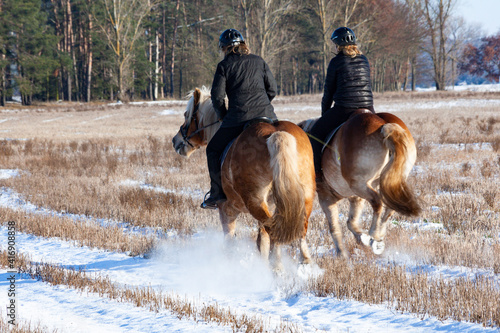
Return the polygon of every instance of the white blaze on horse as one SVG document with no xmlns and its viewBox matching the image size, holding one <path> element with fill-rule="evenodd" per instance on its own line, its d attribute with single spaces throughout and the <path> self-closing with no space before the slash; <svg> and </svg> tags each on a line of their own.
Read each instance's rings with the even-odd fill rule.
<svg viewBox="0 0 500 333">
<path fill-rule="evenodd" d="M 385 247 L 384 239 L 388 220 L 395 211 L 408 216 L 417 216 L 421 210 L 418 200 L 406 180 L 416 160 L 416 147 L 410 131 L 400 118 L 388 113 L 357 112 L 342 126 L 324 149 L 322 159 L 323 181 L 317 184 L 317 188 L 320 204 L 328 220 L 330 231 L 336 247 L 337 254 L 347 257 L 347 253 L 343 244 L 341 229 L 339 225 L 337 202 L 347 197 L 351 205 L 347 225 L 359 243 L 372 247 L 374 254 L 381 254 Z M 373 220 L 368 234 L 358 225 L 365 199 L 373 209 Z M 307 132 L 311 129 L 317 119 L 309 119 L 298 124 Z"/>
<path fill-rule="evenodd" d="M 235 220 L 240 213 L 250 213 L 259 223 L 257 246 L 263 257 L 267 260 L 272 249 L 278 269 L 280 264 L 279 244 L 287 244 L 299 238 L 303 263 L 309 263 L 311 259 L 305 240 L 309 217 L 311 213 L 315 194 L 315 178 L 312 149 L 306 133 L 296 125 L 287 121 L 279 121 L 272 124 L 262 122 L 250 125 L 233 143 L 227 153 L 222 166 L 222 186 L 228 200 L 219 206 L 219 214 L 226 240 L 235 236 Z M 187 157 L 197 149 L 207 144 L 220 126 L 216 113 L 212 105 L 209 92 L 206 88 L 196 88 L 190 95 L 185 114 L 184 123 L 172 141 L 175 151 L 179 154 Z M 274 205 L 274 212 L 270 209 Z"/>
</svg>

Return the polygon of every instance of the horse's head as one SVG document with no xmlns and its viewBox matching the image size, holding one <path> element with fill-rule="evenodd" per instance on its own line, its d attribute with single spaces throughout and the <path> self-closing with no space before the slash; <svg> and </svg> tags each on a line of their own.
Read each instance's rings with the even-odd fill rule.
<svg viewBox="0 0 500 333">
<path fill-rule="evenodd" d="M 202 146 L 206 145 L 219 127 L 217 116 L 212 106 L 210 98 L 210 94 L 206 86 L 200 89 L 196 88 L 188 95 L 190 97 L 184 115 L 184 122 L 177 133 L 172 140 L 173 146 L 176 152 L 183 156 L 189 157 L 189 155 Z"/>
</svg>

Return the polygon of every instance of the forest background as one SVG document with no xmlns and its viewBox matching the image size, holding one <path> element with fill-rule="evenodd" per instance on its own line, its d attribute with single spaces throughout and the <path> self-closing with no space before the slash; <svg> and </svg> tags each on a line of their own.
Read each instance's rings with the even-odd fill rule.
<svg viewBox="0 0 500 333">
<path fill-rule="evenodd" d="M 0 0 L 0 107 L 10 100 L 20 100 L 24 105 L 50 101 L 94 101 L 181 98 L 190 90 L 201 85 L 210 86 L 215 69 L 222 56 L 218 48 L 218 37 L 227 27 L 241 30 L 252 52 L 261 56 L 268 62 L 278 84 L 279 95 L 290 95 L 322 92 L 325 74 L 329 61 L 334 55 L 334 48 L 330 38 L 332 31 L 339 26 L 349 26 L 355 31 L 362 51 L 370 60 L 373 90 L 377 92 L 415 90 L 417 86 L 435 86 L 439 91 L 460 81 L 473 83 L 498 82 L 500 75 L 500 30 L 496 35 L 486 36 L 476 27 L 468 25 L 456 12 L 457 0 L 141 0 Z"/>
</svg>

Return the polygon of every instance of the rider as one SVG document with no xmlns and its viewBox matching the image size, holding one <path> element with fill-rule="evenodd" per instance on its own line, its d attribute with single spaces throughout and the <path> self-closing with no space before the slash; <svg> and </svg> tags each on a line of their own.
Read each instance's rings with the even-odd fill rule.
<svg viewBox="0 0 500 333">
<path fill-rule="evenodd" d="M 317 181 L 321 181 L 322 177 L 321 165 L 322 149 L 324 142 L 331 131 L 337 128 L 342 124 L 356 111 L 360 109 L 367 109 L 374 113 L 373 102 L 373 96 L 371 87 L 369 62 L 357 47 L 355 34 L 352 30 L 346 27 L 340 27 L 333 32 L 331 39 L 336 46 L 337 54 L 330 62 L 328 68 L 324 86 L 324 91 L 321 104 L 322 111 L 321 116 L 310 131 L 310 140 L 313 148 L 314 158 L 314 163 Z M 333 106 L 331 102 L 335 102 Z"/>
<path fill-rule="evenodd" d="M 252 119 L 264 117 L 273 121 L 277 119 L 271 101 L 277 94 L 277 84 L 266 62 L 259 56 L 251 54 L 240 32 L 235 29 L 227 29 L 219 36 L 219 47 L 224 54 L 224 58 L 218 65 L 213 81 L 211 92 L 212 103 L 222 123 L 220 128 L 209 142 L 206 149 L 207 159 L 211 183 L 210 196 L 204 200 L 201 207 L 213 209 L 226 200 L 222 187 L 220 158 L 227 145 L 243 131 L 246 123 Z M 225 94 L 228 98 L 228 105 L 226 108 Z"/>
</svg>

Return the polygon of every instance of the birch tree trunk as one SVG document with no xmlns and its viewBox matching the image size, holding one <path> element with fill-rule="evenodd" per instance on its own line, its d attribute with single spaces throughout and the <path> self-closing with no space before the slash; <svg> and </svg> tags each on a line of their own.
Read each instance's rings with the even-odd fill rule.
<svg viewBox="0 0 500 333">
<path fill-rule="evenodd" d="M 172 43 L 171 54 L 170 75 L 170 97 L 174 97 L 174 84 L 175 64 L 175 55 L 176 45 L 178 26 L 178 19 L 180 4 L 180 0 L 176 0 L 175 15 L 174 26 Z"/>
</svg>

